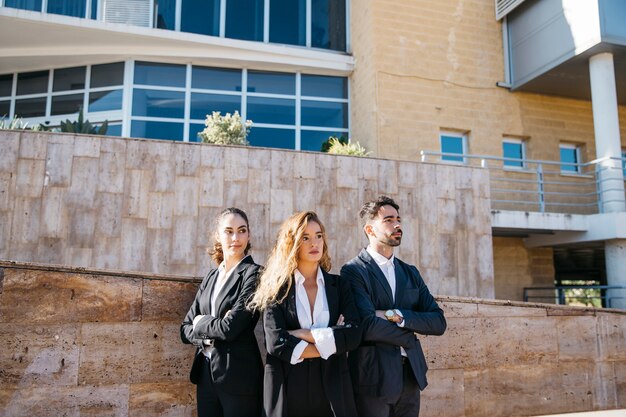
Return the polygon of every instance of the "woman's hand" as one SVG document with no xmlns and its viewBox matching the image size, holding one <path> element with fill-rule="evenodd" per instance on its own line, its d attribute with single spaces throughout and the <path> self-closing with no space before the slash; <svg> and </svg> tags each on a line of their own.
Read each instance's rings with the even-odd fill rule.
<svg viewBox="0 0 626 417">
<path fill-rule="evenodd" d="M 336 324 L 338 326 L 342 326 L 346 323 L 344 321 L 345 319 L 343 315 L 344 314 L 340 314 L 340 315 Z"/>
</svg>

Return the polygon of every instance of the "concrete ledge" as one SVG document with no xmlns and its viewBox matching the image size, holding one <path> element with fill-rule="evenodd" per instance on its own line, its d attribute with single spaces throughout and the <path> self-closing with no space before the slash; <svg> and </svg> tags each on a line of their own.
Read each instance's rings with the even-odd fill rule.
<svg viewBox="0 0 626 417">
<path fill-rule="evenodd" d="M 618 410 L 611 410 L 597 411 L 577 413 L 561 414 L 544 415 L 540 416 L 534 416 L 537 417 L 622 417 L 626 416 L 626 409 L 622 409 Z"/>
</svg>

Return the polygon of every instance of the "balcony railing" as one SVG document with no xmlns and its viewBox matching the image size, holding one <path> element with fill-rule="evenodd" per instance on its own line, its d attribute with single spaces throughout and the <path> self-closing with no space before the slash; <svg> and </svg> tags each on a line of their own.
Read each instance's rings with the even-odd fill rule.
<svg viewBox="0 0 626 417">
<path fill-rule="evenodd" d="M 620 286 L 596 285 L 561 285 L 563 286 L 545 287 L 525 287 L 523 290 L 523 300 L 526 302 L 533 301 L 545 303 L 553 303 L 561 305 L 577 305 L 595 307 L 603 307 L 610 308 L 615 305 L 615 302 L 626 298 L 626 287 Z"/>
<path fill-rule="evenodd" d="M 461 164 L 489 169 L 492 208 L 501 210 L 531 211 L 576 214 L 591 214 L 601 212 L 606 204 L 616 201 L 613 191 L 623 191 L 623 188 L 607 187 L 606 185 L 615 184 L 615 173 L 619 177 L 626 163 L 626 158 L 604 158 L 585 163 L 572 163 L 552 161 L 508 158 L 492 156 L 421 151 L 421 162 L 426 161 Z M 458 162 L 444 160 L 445 157 L 458 159 Z M 506 161 L 519 166 L 507 166 Z"/>
</svg>

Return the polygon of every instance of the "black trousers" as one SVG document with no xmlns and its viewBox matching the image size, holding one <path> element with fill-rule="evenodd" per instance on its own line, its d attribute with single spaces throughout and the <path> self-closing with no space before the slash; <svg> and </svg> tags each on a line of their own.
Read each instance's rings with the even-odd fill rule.
<svg viewBox="0 0 626 417">
<path fill-rule="evenodd" d="M 220 389 L 219 385 L 214 384 L 210 369 L 210 358 L 204 357 L 200 379 L 197 385 L 197 407 L 198 417 L 257 417 L 261 415 L 261 403 L 260 390 L 258 395 L 238 395 L 227 393 Z"/>
<path fill-rule="evenodd" d="M 396 403 L 390 404 L 380 397 L 364 396 L 356 395 L 356 401 L 357 409 L 359 417 L 418 417 L 420 408 L 420 390 L 408 360 L 403 360 L 403 385 L 401 394 L 399 399 Z"/>
<path fill-rule="evenodd" d="M 317 358 L 313 359 L 306 359 L 302 362 L 291 367 L 288 377 L 286 387 L 286 396 L 287 414 L 291 417 L 332 417 L 334 416 L 324 390 L 322 375 L 321 359 Z"/>
</svg>

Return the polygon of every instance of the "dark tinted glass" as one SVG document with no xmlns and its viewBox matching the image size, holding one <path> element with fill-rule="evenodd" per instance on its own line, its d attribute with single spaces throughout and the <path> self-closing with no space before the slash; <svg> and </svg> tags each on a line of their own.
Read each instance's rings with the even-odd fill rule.
<svg viewBox="0 0 626 417">
<path fill-rule="evenodd" d="M 46 100 L 45 96 L 40 98 L 24 99 L 20 100 L 16 100 L 15 105 L 15 117 L 29 118 L 30 117 L 40 117 L 45 116 L 46 104 Z"/>
<path fill-rule="evenodd" d="M 277 129 L 269 128 L 253 127 L 250 132 L 249 136 L 247 138 L 251 145 L 256 146 L 290 149 L 295 149 L 295 131 L 291 129 Z"/>
<path fill-rule="evenodd" d="M 255 123 L 287 124 L 291 125 L 295 124 L 295 100 L 260 97 L 248 97 L 247 110 L 247 119 L 251 120 Z"/>
<path fill-rule="evenodd" d="M 298 45 L 306 45 L 306 0 L 271 0 L 270 5 L 270 15 L 269 42 Z"/>
<path fill-rule="evenodd" d="M 90 18 L 95 20 L 96 19 L 97 19 L 98 4 L 98 0 L 91 0 L 91 14 Z"/>
<path fill-rule="evenodd" d="M 37 11 L 41 11 L 42 4 L 42 0 L 5 0 L 4 5 L 8 7 L 16 8 L 20 9 Z"/>
<path fill-rule="evenodd" d="M 94 65 L 91 68 L 91 72 L 90 87 L 93 88 L 122 85 L 124 78 L 124 62 L 119 62 L 117 63 Z"/>
<path fill-rule="evenodd" d="M 247 91 L 250 92 L 264 93 L 283 94 L 287 94 L 291 95 L 295 94 L 295 74 L 269 72 L 249 71 L 248 74 L 248 82 Z"/>
<path fill-rule="evenodd" d="M 504 162 L 504 166 L 511 167 L 523 167 L 523 147 L 522 143 L 503 142 L 503 156 L 506 158 L 514 158 L 520 161 L 516 161 L 506 160 Z"/>
<path fill-rule="evenodd" d="M 301 75 L 301 94 L 304 96 L 312 96 L 347 99 L 348 95 L 348 83 L 347 78 L 343 77 L 324 76 L 314 75 Z"/>
<path fill-rule="evenodd" d="M 51 115 L 57 115 L 78 113 L 83 104 L 83 94 L 70 94 L 72 95 L 53 96 L 52 99 L 51 111 Z"/>
<path fill-rule="evenodd" d="M 134 84 L 155 85 L 164 86 L 185 87 L 185 79 L 186 67 L 182 65 L 166 64 L 160 64 L 144 62 L 137 62 L 135 65 Z"/>
<path fill-rule="evenodd" d="M 106 136 L 117 136 L 117 137 L 121 136 L 122 126 L 121 124 L 108 124 L 107 130 L 106 132 Z"/>
<path fill-rule="evenodd" d="M 301 150 L 312 151 L 321 151 L 321 147 L 323 142 L 327 141 L 331 136 L 337 137 L 341 137 L 343 135 L 347 135 L 347 133 L 342 133 L 323 131 L 317 131 L 301 130 Z"/>
<path fill-rule="evenodd" d="M 204 124 L 199 124 L 191 123 L 189 129 L 189 141 L 192 142 L 201 142 L 201 140 L 198 136 L 199 133 L 204 130 L 205 126 Z"/>
<path fill-rule="evenodd" d="M 58 69 L 53 71 L 53 91 L 63 91 L 81 89 L 85 88 L 85 79 L 86 67 L 74 67 L 72 68 Z"/>
<path fill-rule="evenodd" d="M 0 119 L 3 118 L 8 118 L 8 116 L 10 112 L 10 101 L 0 101 Z"/>
<path fill-rule="evenodd" d="M 225 37 L 246 40 L 263 41 L 264 0 L 226 0 L 226 20 Z"/>
<path fill-rule="evenodd" d="M 20 73 L 18 74 L 17 89 L 17 95 L 33 94 L 40 93 L 46 93 L 48 88 L 48 81 L 49 71 L 37 71 L 39 72 Z"/>
<path fill-rule="evenodd" d="M 569 148 L 560 147 L 560 161 L 563 162 L 573 164 L 579 163 L 578 158 L 578 150 L 575 148 Z M 570 172 L 578 172 L 580 168 L 576 165 L 561 165 L 561 171 Z"/>
<path fill-rule="evenodd" d="M 133 120 L 131 126 L 131 136 L 134 137 L 159 139 L 174 140 L 183 141 L 183 124 L 181 123 L 158 122 L 150 121 L 143 121 Z"/>
<path fill-rule="evenodd" d="M 312 15 L 311 32 L 311 43 L 313 47 L 342 51 L 346 51 L 346 17 L 345 0 L 311 0 Z"/>
<path fill-rule="evenodd" d="M 194 67 L 192 69 L 192 88 L 209 89 L 233 91 L 242 91 L 242 70 L 201 67 Z"/>
<path fill-rule="evenodd" d="M 177 92 L 156 90 L 134 89 L 133 94 L 133 100 L 132 115 L 137 116 L 164 117 L 171 118 L 184 118 L 184 106 L 185 100 L 183 92 Z"/>
<path fill-rule="evenodd" d="M 441 135 L 441 152 L 444 153 L 454 154 L 458 154 L 462 155 L 464 152 L 463 145 L 463 141 L 462 137 L 451 136 Z M 448 156 L 444 155 L 441 160 L 453 161 L 457 161 L 462 162 L 464 157 L 458 157 L 450 155 Z"/>
<path fill-rule="evenodd" d="M 12 88 L 13 74 L 7 74 L 3 75 L 0 75 L 0 97 L 7 96 L 11 96 L 12 92 Z"/>
<path fill-rule="evenodd" d="M 85 0 L 48 0 L 48 4 L 47 9 L 48 13 L 85 18 L 85 8 L 86 4 Z"/>
<path fill-rule="evenodd" d="M 181 21 L 181 31 L 207 35 L 218 36 L 219 34 L 220 0 L 182 0 Z"/>
<path fill-rule="evenodd" d="M 118 110 L 122 108 L 123 90 L 114 90 L 112 91 L 108 91 L 94 92 L 89 94 L 89 112 L 105 111 L 114 110 Z"/>
<path fill-rule="evenodd" d="M 207 114 L 212 114 L 213 111 L 219 111 L 223 115 L 237 111 L 241 113 L 241 96 L 225 95 L 209 94 L 191 93 L 191 110 L 190 119 L 205 119 Z"/>
<path fill-rule="evenodd" d="M 157 16 L 156 24 L 157 28 L 175 30 L 175 22 L 176 0 L 155 0 L 155 12 Z"/>
<path fill-rule="evenodd" d="M 348 107 L 347 103 L 328 102 L 316 101 L 302 100 L 301 105 L 302 110 L 301 115 L 301 124 L 304 126 L 316 126 L 331 127 L 348 128 Z"/>
</svg>

